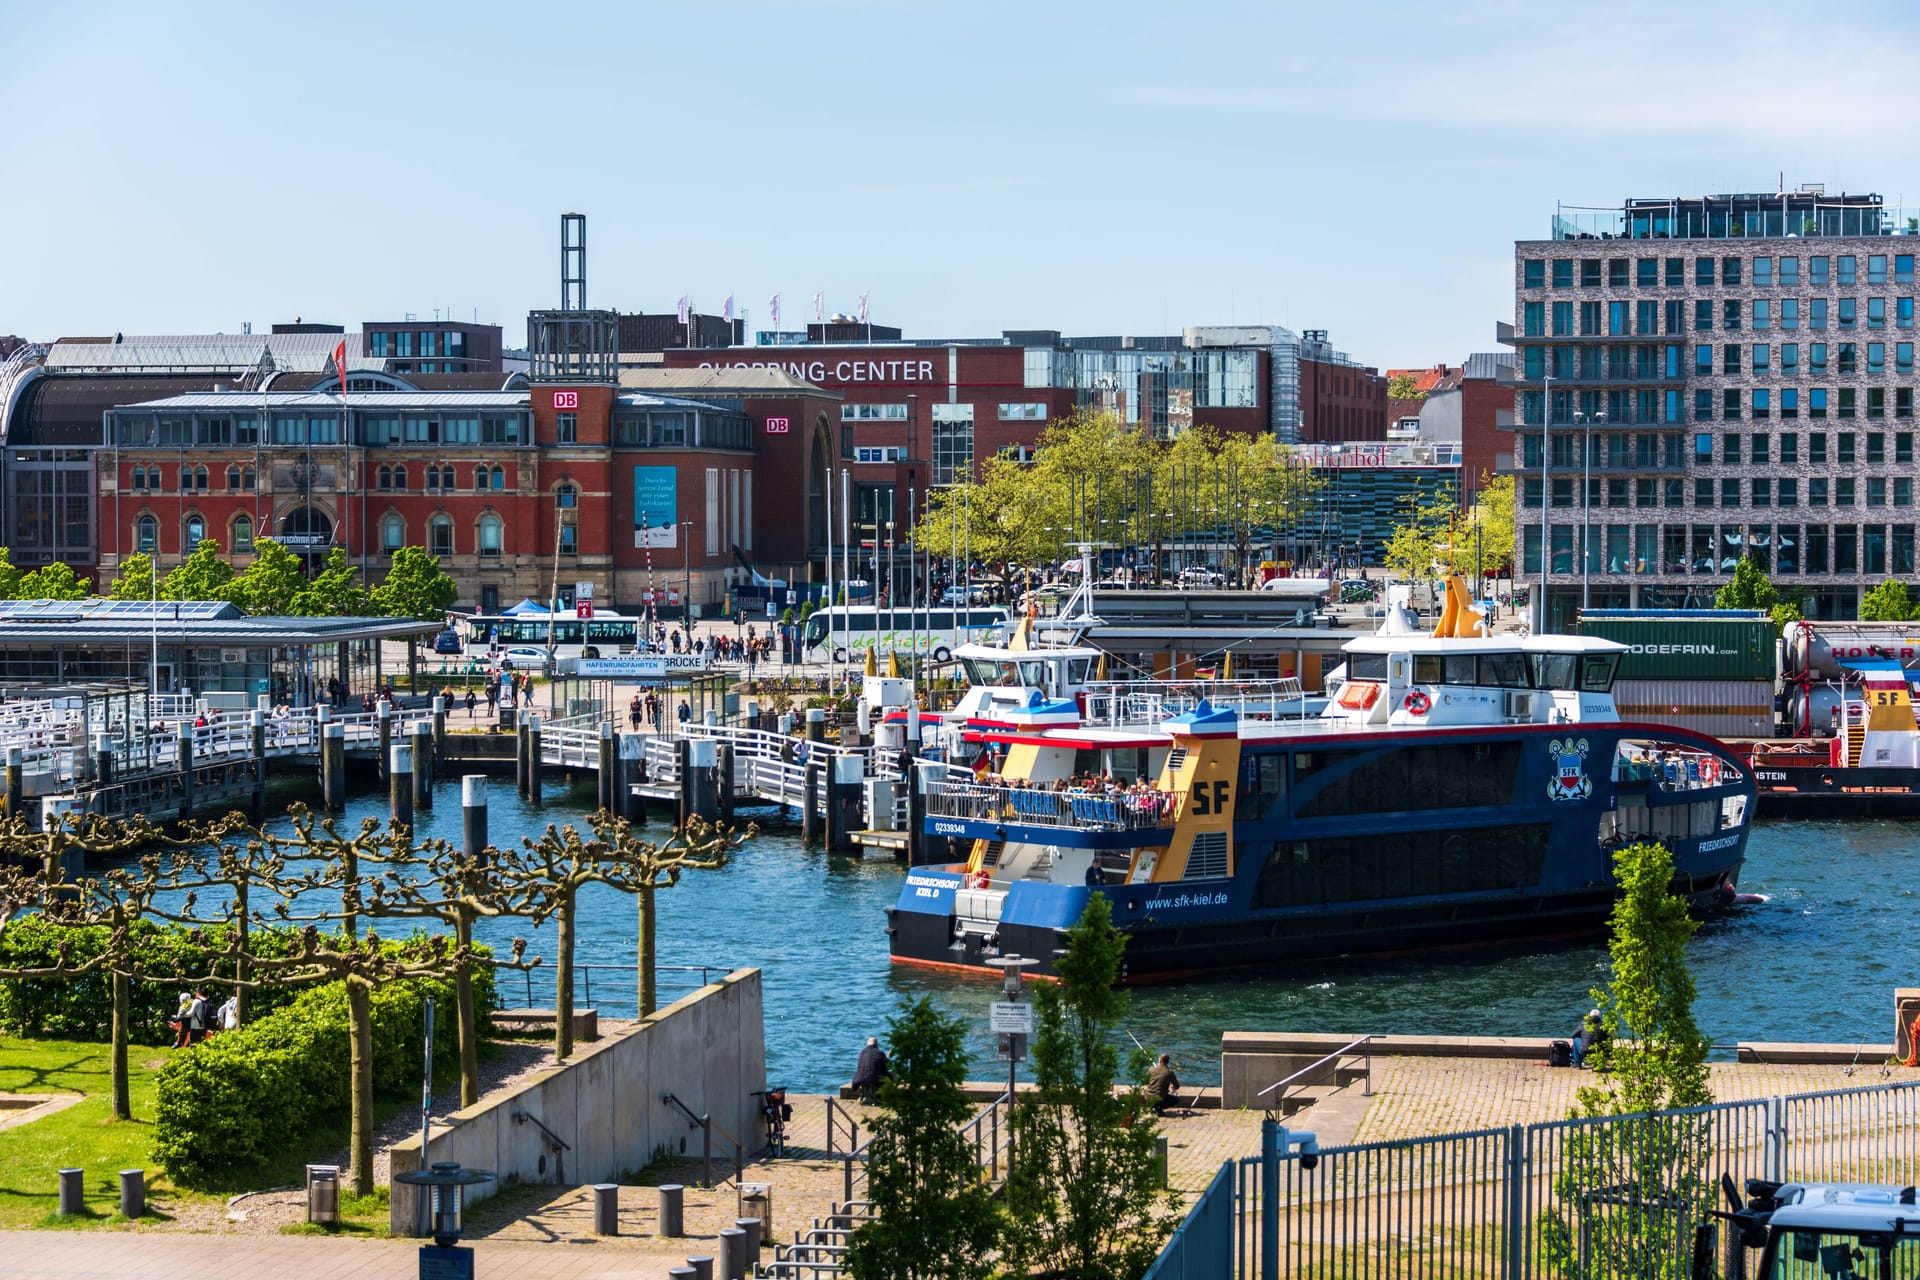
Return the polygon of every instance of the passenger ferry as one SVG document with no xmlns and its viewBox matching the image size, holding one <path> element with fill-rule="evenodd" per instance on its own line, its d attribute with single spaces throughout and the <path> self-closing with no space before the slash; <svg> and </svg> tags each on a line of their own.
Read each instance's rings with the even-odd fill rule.
<svg viewBox="0 0 1920 1280">
<path fill-rule="evenodd" d="M 1320 957 L 1588 938 L 1602 933 L 1615 898 L 1610 851 L 1633 840 L 1658 840 L 1674 852 L 1675 890 L 1701 915 L 1733 904 L 1754 800 L 1754 783 L 1738 758 L 1715 740 L 1685 730 L 1620 721 L 1610 691 L 1622 644 L 1586 637 L 1462 638 L 1451 603 L 1437 635 L 1378 633 L 1345 644 L 1347 663 L 1318 717 L 1275 716 L 1269 707 L 1161 693 L 1050 699 L 1037 689 L 968 722 L 963 736 L 987 749 L 971 777 L 952 769 L 926 785 L 926 831 L 966 848 L 965 862 L 913 867 L 889 916 L 890 954 L 899 963 L 972 970 L 1001 955 L 1033 957 L 1047 973 L 1091 893 L 1108 895 L 1116 922 L 1129 936 L 1123 977 L 1135 982 Z"/>
</svg>

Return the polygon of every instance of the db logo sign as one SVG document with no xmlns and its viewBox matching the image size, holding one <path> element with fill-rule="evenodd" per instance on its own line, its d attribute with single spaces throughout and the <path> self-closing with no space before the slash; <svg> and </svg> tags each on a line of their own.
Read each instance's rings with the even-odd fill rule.
<svg viewBox="0 0 1920 1280">
<path fill-rule="evenodd" d="M 579 406 L 579 397 L 577 391 L 554 391 L 552 407 L 556 410 L 577 410 Z"/>
<path fill-rule="evenodd" d="M 776 417 L 770 417 L 766 419 L 765 428 L 767 434 L 787 434 L 790 430 L 790 419 L 784 416 Z"/>
</svg>

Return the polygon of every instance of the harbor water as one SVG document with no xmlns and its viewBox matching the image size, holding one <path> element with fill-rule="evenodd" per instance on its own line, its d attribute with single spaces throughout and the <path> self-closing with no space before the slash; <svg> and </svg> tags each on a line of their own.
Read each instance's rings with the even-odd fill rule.
<svg viewBox="0 0 1920 1280">
<path fill-rule="evenodd" d="M 987 1005 L 999 997 L 993 981 L 890 965 L 883 912 L 897 897 L 904 871 L 893 860 L 832 857 L 804 845 L 792 828 L 776 825 L 751 840 L 719 871 L 687 873 L 659 897 L 658 964 L 760 967 L 764 972 L 769 1080 L 793 1089 L 822 1090 L 846 1080 L 865 1036 L 881 1033 L 903 999 L 924 994 L 974 1027 L 975 1078 L 1004 1077 L 986 1026 Z M 1740 887 L 1767 900 L 1703 925 L 1690 946 L 1700 1026 L 1719 1046 L 1747 1040 L 1887 1043 L 1892 1037 L 1892 988 L 1920 983 L 1912 963 L 1920 827 L 1888 822 L 1774 822 L 1755 827 Z M 1184 1080 L 1217 1081 L 1220 1034 L 1229 1030 L 1569 1036 L 1606 975 L 1604 946 L 1592 945 L 1325 963 L 1135 989 L 1126 1031 L 1149 1049 L 1172 1052 Z M 631 898 L 599 885 L 582 891 L 577 962 L 590 966 L 591 1000 L 607 1018 L 633 1016 L 636 913 Z M 592 788 L 552 789 L 538 810 L 518 799 L 508 779 L 490 785 L 491 837 L 500 844 L 579 817 L 592 804 Z M 421 815 L 421 833 L 459 841 L 458 781 L 438 786 L 433 811 Z M 531 953 L 550 955 L 552 930 L 510 919 L 480 924 L 480 938 L 500 945 L 524 935 Z M 384 797 L 366 793 L 352 798 L 343 830 L 384 812 Z M 670 970 L 662 974 L 663 1001 L 689 988 L 689 975 Z M 508 1004 L 526 1003 L 522 979 L 502 974 L 501 991 Z M 534 1002 L 551 1005 L 551 972 L 533 979 Z"/>
</svg>

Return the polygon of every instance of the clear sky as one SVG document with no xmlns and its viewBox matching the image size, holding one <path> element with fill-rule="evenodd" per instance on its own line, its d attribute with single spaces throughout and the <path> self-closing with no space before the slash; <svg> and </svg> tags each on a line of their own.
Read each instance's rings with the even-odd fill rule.
<svg viewBox="0 0 1920 1280">
<path fill-rule="evenodd" d="M 915 2 L 317 4 L 1 3 L 0 334 L 231 332 L 297 316 L 346 323 L 449 311 L 500 323 L 518 346 L 528 308 L 558 305 L 558 215 L 587 213 L 590 306 L 669 311 L 682 293 L 713 312 L 729 292 L 759 328 L 777 291 L 786 328 L 810 318 L 813 292 L 843 312 L 870 290 L 873 319 L 919 336 L 977 336 L 1025 326 L 1081 333 L 1168 333 L 1193 323 L 1270 322 L 1330 330 L 1334 345 L 1378 366 L 1421 365 L 1493 348 L 1494 321 L 1511 316 L 1511 242 L 1545 235 L 1556 203 L 1607 205 L 1625 196 L 1765 189 L 1811 181 L 1920 205 L 1920 62 L 1914 4 L 1529 3 Z"/>
</svg>

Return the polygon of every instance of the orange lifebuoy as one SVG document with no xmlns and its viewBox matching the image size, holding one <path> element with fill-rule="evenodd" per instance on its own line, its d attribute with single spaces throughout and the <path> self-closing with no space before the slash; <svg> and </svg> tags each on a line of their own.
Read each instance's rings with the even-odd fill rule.
<svg viewBox="0 0 1920 1280">
<path fill-rule="evenodd" d="M 1701 770 L 1702 781 L 1708 785 L 1714 785 L 1719 782 L 1721 766 L 1717 758 L 1709 756 L 1702 761 Z"/>
<path fill-rule="evenodd" d="M 1411 715 L 1425 715 L 1431 708 L 1431 699 L 1423 690 L 1415 689 L 1406 694 L 1402 704 Z"/>
</svg>

